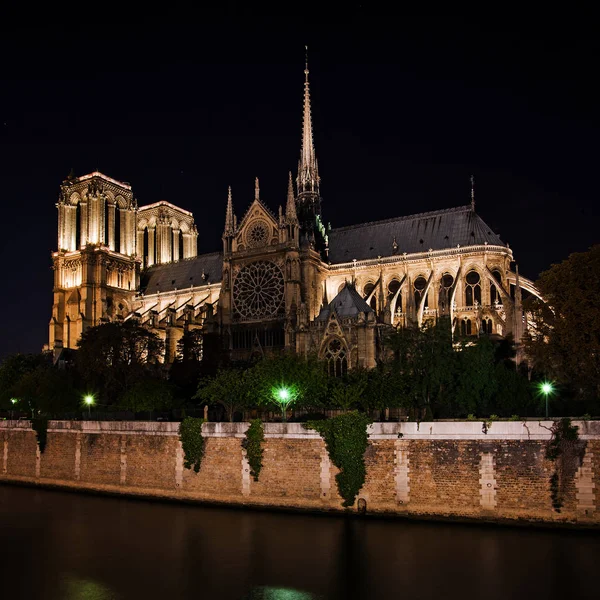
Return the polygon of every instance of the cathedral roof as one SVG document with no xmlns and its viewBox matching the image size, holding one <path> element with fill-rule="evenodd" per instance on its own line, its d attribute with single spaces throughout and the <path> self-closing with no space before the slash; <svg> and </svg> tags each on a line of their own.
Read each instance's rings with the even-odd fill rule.
<svg viewBox="0 0 600 600">
<path fill-rule="evenodd" d="M 505 246 L 501 240 L 468 205 L 454 208 L 428 212 L 334 229 L 329 232 L 329 260 L 335 264 L 387 256 L 426 252 L 430 250 L 440 250 L 466 246 L 485 244 Z"/>
<path fill-rule="evenodd" d="M 360 313 L 364 313 L 375 312 L 358 293 L 353 285 L 347 283 L 342 289 L 328 305 L 321 310 L 317 318 L 318 321 L 324 321 L 328 319 L 332 311 L 340 318 L 355 317 Z"/>
<path fill-rule="evenodd" d="M 200 286 L 220 282 L 222 277 L 222 265 L 223 257 L 221 253 L 215 252 L 175 262 L 152 266 L 142 273 L 140 288 L 144 294 L 154 294 L 158 292 L 165 292 L 174 290 Z"/>
</svg>

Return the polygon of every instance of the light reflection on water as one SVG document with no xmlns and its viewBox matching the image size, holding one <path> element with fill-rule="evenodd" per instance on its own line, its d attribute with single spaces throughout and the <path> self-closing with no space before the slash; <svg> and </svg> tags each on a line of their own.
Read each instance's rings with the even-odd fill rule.
<svg viewBox="0 0 600 600">
<path fill-rule="evenodd" d="M 66 576 L 62 583 L 62 589 L 61 593 L 64 600 L 121 600 L 121 596 L 111 590 L 105 585 L 101 583 L 89 580 L 85 580 L 70 576 Z"/>
<path fill-rule="evenodd" d="M 578 532 L 501 528 L 259 512 L 106 498 L 0 485 L 0 597 L 12 600 L 127 600 L 131 599 L 266 600 L 333 600 L 398 598 L 460 600 L 483 597 L 489 600 L 596 598 L 596 573 L 600 558 L 600 536 Z"/>
<path fill-rule="evenodd" d="M 311 593 L 292 589 L 265 587 L 259 587 L 251 590 L 244 600 L 321 600 L 322 597 Z"/>
</svg>

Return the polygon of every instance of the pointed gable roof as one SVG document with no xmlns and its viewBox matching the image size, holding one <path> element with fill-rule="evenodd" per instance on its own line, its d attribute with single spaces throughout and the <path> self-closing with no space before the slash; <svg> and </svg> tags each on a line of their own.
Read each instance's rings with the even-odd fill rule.
<svg viewBox="0 0 600 600">
<path fill-rule="evenodd" d="M 501 239 L 491 229 L 468 205 L 448 209 L 428 212 L 334 229 L 329 234 L 329 260 L 334 264 L 387 256 L 426 252 L 430 249 L 437 250 L 485 244 L 505 246 Z"/>
<path fill-rule="evenodd" d="M 346 284 L 342 289 L 328 305 L 321 310 L 317 318 L 318 321 L 326 321 L 333 312 L 340 318 L 355 317 L 362 313 L 372 313 L 374 311 L 358 293 L 353 285 L 346 282 Z"/>
</svg>

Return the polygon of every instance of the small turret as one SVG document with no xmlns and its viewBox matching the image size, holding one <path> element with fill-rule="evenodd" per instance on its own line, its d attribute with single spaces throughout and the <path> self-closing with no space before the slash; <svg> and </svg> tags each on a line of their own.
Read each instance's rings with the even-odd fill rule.
<svg viewBox="0 0 600 600">
<path fill-rule="evenodd" d="M 226 211 L 225 225 L 223 235 L 223 245 L 224 253 L 230 253 L 232 250 L 232 241 L 235 234 L 236 226 L 236 217 L 233 211 L 232 194 L 231 186 L 228 189 L 228 197 Z"/>
<path fill-rule="evenodd" d="M 287 224 L 292 225 L 298 225 L 298 219 L 296 209 L 295 199 L 293 186 L 292 175 L 290 170 L 289 175 L 287 198 L 286 209 L 286 220 Z"/>
</svg>

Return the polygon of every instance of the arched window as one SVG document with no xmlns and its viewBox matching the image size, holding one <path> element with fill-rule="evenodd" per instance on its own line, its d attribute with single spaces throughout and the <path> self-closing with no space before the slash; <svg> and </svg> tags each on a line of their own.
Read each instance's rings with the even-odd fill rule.
<svg viewBox="0 0 600 600">
<path fill-rule="evenodd" d="M 466 285 L 465 294 L 466 306 L 473 306 L 476 304 L 481 305 L 481 293 L 480 274 L 473 270 L 468 272 L 465 279 Z"/>
<path fill-rule="evenodd" d="M 470 319 L 467 319 L 466 322 L 466 334 L 468 335 L 472 335 L 472 324 Z"/>
<path fill-rule="evenodd" d="M 465 336 L 466 334 L 466 321 L 464 318 L 461 322 L 461 335 Z"/>
<path fill-rule="evenodd" d="M 327 371 L 330 376 L 340 377 L 346 374 L 348 368 L 347 359 L 347 352 L 346 347 L 342 340 L 336 337 L 332 337 L 329 341 L 325 350 L 324 356 L 327 366 Z"/>
<path fill-rule="evenodd" d="M 392 279 L 388 285 L 388 300 L 390 303 L 400 288 L 400 281 L 396 279 Z M 396 312 L 402 312 L 402 298 L 401 294 L 398 294 L 395 307 Z"/>
<path fill-rule="evenodd" d="M 125 249 L 121 247 L 121 228 L 122 224 L 121 219 L 123 214 L 120 207 L 115 207 L 115 224 L 114 222 L 115 229 L 115 251 L 123 253 Z"/>
<path fill-rule="evenodd" d="M 450 291 L 454 282 L 454 277 L 450 273 L 446 273 L 442 275 L 440 283 L 439 303 L 440 313 L 446 313 L 449 311 L 450 297 Z"/>
<path fill-rule="evenodd" d="M 501 303 L 502 301 L 501 297 L 495 284 L 490 283 L 490 301 L 492 305 L 497 303 Z M 492 273 L 495 279 L 501 284 L 502 282 L 502 278 L 501 274 L 498 270 L 494 270 Z"/>
<path fill-rule="evenodd" d="M 363 291 L 365 300 L 367 300 L 375 288 L 375 284 L 371 282 L 369 282 L 364 286 Z M 376 303 L 377 301 L 376 296 L 376 292 L 372 297 L 370 301 L 370 305 L 373 310 L 376 310 Z"/>
<path fill-rule="evenodd" d="M 427 280 L 422 276 L 418 276 L 415 280 L 413 284 L 414 290 L 414 297 L 415 305 L 418 309 L 420 307 L 421 301 L 425 301 L 425 307 L 429 306 L 428 305 L 427 297 L 424 297 L 425 288 L 427 287 Z"/>
<path fill-rule="evenodd" d="M 147 226 L 143 231 L 143 250 L 142 257 L 143 255 L 144 266 L 147 267 L 148 265 L 149 242 L 149 234 Z"/>
</svg>

